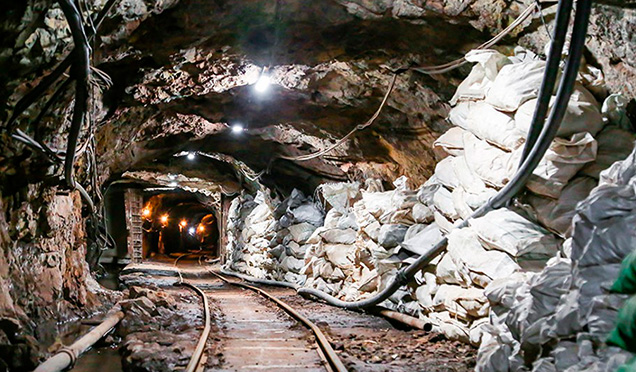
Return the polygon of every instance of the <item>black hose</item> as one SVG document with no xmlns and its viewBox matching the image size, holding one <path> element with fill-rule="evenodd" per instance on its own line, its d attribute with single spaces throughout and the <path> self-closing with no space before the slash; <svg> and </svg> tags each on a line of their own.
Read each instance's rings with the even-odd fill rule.
<svg viewBox="0 0 636 372">
<path fill-rule="evenodd" d="M 556 101 L 547 123 L 543 128 L 527 158 L 509 183 L 484 205 L 455 228 L 462 228 L 468 226 L 468 220 L 482 216 L 489 211 L 501 207 L 521 190 L 549 147 L 559 128 L 567 107 L 576 79 L 584 46 L 591 5 L 591 0 L 579 0 L 577 7 L 569 53 L 569 57 L 558 89 Z M 418 272 L 443 250 L 447 242 L 447 236 L 429 249 L 410 265 L 398 271 L 396 275 L 383 290 L 372 298 L 354 302 L 346 302 L 318 290 L 306 288 L 299 289 L 297 293 L 307 296 L 313 296 L 323 300 L 332 305 L 349 309 L 364 309 L 377 305 L 388 298 L 402 286 L 408 283 L 413 277 Z M 544 91 L 543 94 L 551 95 L 551 92 Z M 531 125 L 536 126 L 535 117 Z M 549 73 L 546 69 L 544 77 Z M 561 5 L 560 10 L 564 9 Z"/>
<path fill-rule="evenodd" d="M 529 130 L 520 161 L 519 166 L 521 166 L 528 156 L 543 128 L 549 107 L 556 80 L 558 75 L 562 52 L 566 38 L 572 6 L 572 0 L 563 0 L 558 3 L 556 19 L 550 50 L 546 66 L 545 74 L 538 94 L 538 98 L 533 115 L 532 125 Z"/>
<path fill-rule="evenodd" d="M 74 51 L 75 60 L 73 64 L 72 72 L 76 83 L 75 96 L 75 102 L 68 136 L 66 153 L 64 167 L 64 172 L 66 183 L 70 188 L 76 188 L 76 183 L 74 179 L 73 170 L 75 159 L 75 152 L 80 131 L 85 119 L 88 106 L 88 100 L 89 96 L 88 87 L 88 81 L 90 70 L 90 52 L 88 39 L 84 31 L 81 18 L 78 10 L 71 0 L 58 0 L 58 1 L 70 27 L 75 46 Z"/>
</svg>

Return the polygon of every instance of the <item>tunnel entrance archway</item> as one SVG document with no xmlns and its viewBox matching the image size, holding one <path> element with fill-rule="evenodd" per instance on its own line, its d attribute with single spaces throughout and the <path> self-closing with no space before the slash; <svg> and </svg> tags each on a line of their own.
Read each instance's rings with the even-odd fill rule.
<svg viewBox="0 0 636 372">
<path fill-rule="evenodd" d="M 210 255 L 214 257 L 219 257 L 219 238 L 218 211 L 202 202 L 195 194 L 177 190 L 168 192 L 156 193 L 144 196 L 144 206 L 142 210 L 143 250 L 143 259 L 164 256 L 176 256 L 186 253 L 196 253 Z"/>
</svg>

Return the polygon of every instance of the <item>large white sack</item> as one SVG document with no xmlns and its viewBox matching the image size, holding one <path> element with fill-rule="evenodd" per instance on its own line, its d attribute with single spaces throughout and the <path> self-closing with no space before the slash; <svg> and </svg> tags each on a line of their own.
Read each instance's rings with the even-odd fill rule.
<svg viewBox="0 0 636 372">
<path fill-rule="evenodd" d="M 465 130 L 459 127 L 452 127 L 433 142 L 433 151 L 437 160 L 439 161 L 449 156 L 458 156 L 463 155 L 464 151 L 463 138 L 463 134 Z"/>
<path fill-rule="evenodd" d="M 456 284 L 466 287 L 470 286 L 472 282 L 469 269 L 462 265 L 457 265 L 449 253 L 446 253 L 442 255 L 441 259 L 435 267 L 435 275 L 441 283 Z"/>
<path fill-rule="evenodd" d="M 441 312 L 433 312 L 428 314 L 428 318 L 433 326 L 433 330 L 441 333 L 451 340 L 457 340 L 468 344 L 470 340 L 469 334 L 470 330 L 468 325 L 458 320 L 447 311 L 443 311 Z"/>
<path fill-rule="evenodd" d="M 545 62 L 538 60 L 528 60 L 520 63 L 509 64 L 502 67 L 487 93 L 485 101 L 501 111 L 512 112 L 516 111 L 523 103 L 537 96 L 543 77 Z"/>
<path fill-rule="evenodd" d="M 573 217 L 576 213 L 576 205 L 587 197 L 592 189 L 597 186 L 597 180 L 589 177 L 574 177 L 562 191 L 558 199 L 554 199 L 531 194 L 527 194 L 527 201 L 533 209 L 535 218 L 545 227 L 563 237 L 569 237 Z"/>
<path fill-rule="evenodd" d="M 559 251 L 559 242 L 553 235 L 543 228 L 528 220 L 516 213 L 505 208 L 501 208 L 490 212 L 483 216 L 475 219 L 469 220 L 469 224 L 479 237 L 479 241 L 483 243 L 484 247 L 505 252 L 519 260 L 522 256 L 524 260 L 546 260 L 554 256 Z"/>
<path fill-rule="evenodd" d="M 345 269 L 351 269 L 353 266 L 355 258 L 355 251 L 356 247 L 355 245 L 333 244 L 325 244 L 324 247 L 328 260 L 334 265 L 340 268 Z"/>
<path fill-rule="evenodd" d="M 478 137 L 488 142 L 506 150 L 513 150 L 522 145 L 525 141 L 526 132 L 518 129 L 513 118 L 510 114 L 499 111 L 489 104 L 482 101 L 478 102 L 462 102 L 452 109 L 449 114 L 449 119 L 451 123 L 464 129 L 472 133 Z"/>
<path fill-rule="evenodd" d="M 632 151 L 636 140 L 636 136 L 633 132 L 627 131 L 616 126 L 606 126 L 596 137 L 598 145 L 596 160 L 586 165 L 581 169 L 580 174 L 599 179 L 601 171 L 607 169 L 616 162 L 626 159 Z"/>
<path fill-rule="evenodd" d="M 439 242 L 442 238 L 442 234 L 438 227 L 434 222 L 422 229 L 414 235 L 410 236 L 401 243 L 401 247 L 409 251 L 420 255 L 425 253 L 429 249 Z"/>
<path fill-rule="evenodd" d="M 324 241 L 328 243 L 335 244 L 353 244 L 356 240 L 357 234 L 355 230 L 351 229 L 343 229 L 345 230 L 337 229 L 330 229 L 322 232 L 320 234 Z"/>
<path fill-rule="evenodd" d="M 459 213 L 455 209 L 451 192 L 446 189 L 447 188 L 441 187 L 435 194 L 433 200 L 434 205 L 436 210 L 443 214 L 447 218 L 451 220 L 455 220 L 459 218 Z"/>
<path fill-rule="evenodd" d="M 412 217 L 415 223 L 419 224 L 430 223 L 433 219 L 433 210 L 429 207 L 423 204 L 418 202 L 413 206 L 412 213 Z"/>
<path fill-rule="evenodd" d="M 461 229 L 454 229 L 448 236 L 448 245 L 447 249 L 454 263 L 459 267 L 463 267 L 472 272 L 484 275 L 479 277 L 471 277 L 476 285 L 484 286 L 494 279 L 510 276 L 519 269 L 519 265 L 507 254 L 501 251 L 484 249 L 480 243 L 477 233 L 470 228 L 465 228 Z"/>
<path fill-rule="evenodd" d="M 597 141 L 588 133 L 576 133 L 571 139 L 555 138 L 555 139 L 542 159 L 537 166 L 527 183 L 526 187 L 534 193 L 554 198 L 558 198 L 562 190 L 567 184 L 585 164 L 595 161 L 597 150 Z M 517 170 L 521 156 L 521 148 L 512 153 L 514 154 L 509 159 L 509 173 L 511 177 Z"/>
<path fill-rule="evenodd" d="M 470 192 L 470 193 L 479 194 L 483 192 L 487 189 L 486 185 L 477 174 L 472 171 L 465 156 L 453 157 L 451 163 L 459 184 L 457 188 L 462 188 Z"/>
<path fill-rule="evenodd" d="M 311 236 L 316 229 L 314 225 L 307 223 L 302 223 L 293 225 L 288 228 L 289 230 L 290 236 L 292 240 L 300 244 L 304 244 Z"/>
<path fill-rule="evenodd" d="M 502 66 L 511 63 L 507 57 L 497 51 L 490 49 L 478 49 L 469 51 L 464 57 L 468 62 L 477 63 L 473 67 L 469 75 L 462 82 L 458 87 L 456 92 L 450 101 L 450 105 L 455 105 L 458 101 L 471 100 L 480 100 L 485 98 L 487 92 Z"/>
<path fill-rule="evenodd" d="M 295 224 L 307 222 L 315 226 L 322 226 L 324 219 L 322 211 L 312 202 L 303 204 L 291 210 L 294 220 Z"/>
<path fill-rule="evenodd" d="M 443 284 L 439 286 L 433 299 L 433 306 L 439 310 L 445 310 L 454 316 L 466 320 L 472 317 L 477 318 L 486 316 L 488 313 L 488 303 L 486 298 L 483 293 L 483 290 L 473 287 L 469 288 L 465 288 L 455 285 Z"/>
<path fill-rule="evenodd" d="M 304 261 L 302 260 L 296 259 L 295 257 L 291 256 L 287 256 L 280 264 L 281 268 L 285 271 L 289 271 L 298 274 L 302 270 L 304 265 Z"/>
<path fill-rule="evenodd" d="M 381 227 L 379 232 L 378 243 L 382 246 L 386 248 L 392 248 L 398 246 L 403 240 L 405 235 L 408 230 L 408 226 L 404 225 L 396 224 L 386 224 Z"/>
<path fill-rule="evenodd" d="M 475 136 L 468 132 L 464 134 L 464 144 L 465 148 L 464 157 L 468 168 L 473 172 L 487 184 L 493 187 L 500 188 L 504 186 L 509 180 L 510 176 L 509 166 L 511 154 L 488 144 L 487 142 L 480 140 Z"/>
<path fill-rule="evenodd" d="M 437 183 L 436 177 L 434 176 L 418 189 L 417 196 L 418 201 L 423 204 L 430 207 L 433 205 L 433 197 L 435 193 L 442 185 L 438 182 Z M 430 180 L 435 178 L 436 179 L 432 181 Z"/>
<path fill-rule="evenodd" d="M 557 133 L 558 137 L 568 138 L 577 133 L 586 132 L 595 135 L 599 132 L 604 125 L 597 101 L 591 93 L 583 87 L 577 84 L 570 98 L 565 115 Z M 537 102 L 537 99 L 532 99 L 523 104 L 516 112 L 514 118 L 516 127 L 523 133 L 528 133 L 531 125 L 532 119 Z M 551 98 L 550 106 L 554 105 L 555 97 Z"/>
<path fill-rule="evenodd" d="M 453 161 L 454 157 L 447 157 L 442 160 L 436 164 L 435 171 L 435 178 L 440 184 L 445 186 L 450 189 L 453 189 L 459 186 L 459 180 L 455 172 L 453 165 Z"/>
<path fill-rule="evenodd" d="M 325 199 L 329 206 L 343 211 L 354 204 L 354 202 L 360 198 L 360 185 L 358 182 L 348 183 L 341 182 L 343 183 L 327 183 L 319 185 L 319 191 L 323 198 Z"/>
</svg>

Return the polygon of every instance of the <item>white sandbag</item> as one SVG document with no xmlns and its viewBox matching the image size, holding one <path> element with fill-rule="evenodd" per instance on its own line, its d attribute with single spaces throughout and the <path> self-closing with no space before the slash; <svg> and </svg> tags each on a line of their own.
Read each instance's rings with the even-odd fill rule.
<svg viewBox="0 0 636 372">
<path fill-rule="evenodd" d="M 418 189 L 417 196 L 417 200 L 421 203 L 429 207 L 433 206 L 433 196 L 441 186 L 441 184 L 437 182 L 433 182 L 429 183 L 432 179 L 437 177 L 434 176 Z"/>
<path fill-rule="evenodd" d="M 485 288 L 484 293 L 490 303 L 492 308 L 495 309 L 501 308 L 501 310 L 505 310 L 509 309 L 514 305 L 516 290 L 525 283 L 527 283 L 533 274 L 532 273 L 516 272 L 509 276 L 495 279 Z"/>
<path fill-rule="evenodd" d="M 490 145 L 484 141 L 480 140 L 475 136 L 468 132 L 464 134 L 464 143 L 465 149 L 464 158 L 469 169 L 473 172 L 487 184 L 493 187 L 500 188 L 504 186 L 509 180 L 510 176 L 509 165 L 511 154 L 500 149 Z"/>
<path fill-rule="evenodd" d="M 352 229 L 357 231 L 358 230 L 358 226 L 356 221 L 356 217 L 354 213 L 348 212 L 340 217 L 337 222 L 337 228 L 342 230 L 347 229 Z"/>
<path fill-rule="evenodd" d="M 355 230 L 349 228 L 344 230 L 338 229 L 331 229 L 321 232 L 320 234 L 324 241 L 328 243 L 335 244 L 352 244 L 356 241 L 357 233 Z"/>
<path fill-rule="evenodd" d="M 433 306 L 441 310 L 445 310 L 455 317 L 467 320 L 471 317 L 477 318 L 486 316 L 488 312 L 488 305 L 487 300 L 483 294 L 483 290 L 473 287 L 469 288 L 465 288 L 455 285 L 443 284 L 439 286 L 433 299 Z"/>
<path fill-rule="evenodd" d="M 418 202 L 413 206 L 412 213 L 412 217 L 415 223 L 420 224 L 430 223 L 434 218 L 433 214 L 433 210 L 427 206 L 423 204 Z"/>
<path fill-rule="evenodd" d="M 461 265 L 458 266 L 454 261 L 452 257 L 448 252 L 442 255 L 441 259 L 435 267 L 435 274 L 439 281 L 443 283 L 460 285 L 466 287 L 470 286 L 472 282 L 469 270 L 465 266 Z"/>
<path fill-rule="evenodd" d="M 485 101 L 501 111 L 512 112 L 516 110 L 525 102 L 537 96 L 543 77 L 545 62 L 538 60 L 530 60 L 520 63 L 509 64 L 502 67 L 487 93 Z"/>
<path fill-rule="evenodd" d="M 305 254 L 306 252 L 307 246 L 303 245 L 302 246 L 297 243 L 292 241 L 287 245 L 286 254 L 290 256 L 293 256 L 298 259 L 304 259 Z"/>
<path fill-rule="evenodd" d="M 627 98 L 620 94 L 610 94 L 604 101 L 601 108 L 601 113 L 606 124 L 612 125 L 625 130 L 632 130 L 634 129 L 631 122 L 627 116 L 627 108 L 629 101 Z"/>
<path fill-rule="evenodd" d="M 300 244 L 304 244 L 311 236 L 316 229 L 314 225 L 307 223 L 302 223 L 293 225 L 288 228 L 292 240 Z"/>
<path fill-rule="evenodd" d="M 556 138 L 534 171 L 527 184 L 528 189 L 537 194 L 547 196 L 553 198 L 558 198 L 562 190 L 567 184 L 586 163 L 592 162 L 596 159 L 597 145 L 596 140 L 588 133 L 580 133 L 573 135 L 571 139 Z M 521 156 L 521 150 L 515 151 L 510 159 L 509 168 L 509 175 L 513 175 L 518 167 Z"/>
<path fill-rule="evenodd" d="M 358 291 L 363 292 L 373 292 L 377 290 L 380 282 L 380 277 L 376 269 L 370 270 L 366 268 L 362 268 L 362 274 L 357 282 L 356 281 L 355 287 Z"/>
<path fill-rule="evenodd" d="M 449 156 L 460 156 L 464 154 L 463 135 L 465 130 L 459 127 L 453 127 L 436 139 L 433 144 L 433 151 L 437 160 L 439 161 Z"/>
<path fill-rule="evenodd" d="M 439 212 L 438 211 L 434 211 L 434 221 L 442 233 L 446 234 L 450 232 L 454 227 L 455 226 L 461 224 L 462 220 L 460 219 L 457 220 L 453 222 L 449 221 L 446 217 Z"/>
<path fill-rule="evenodd" d="M 513 150 L 522 145 L 525 141 L 526 132 L 519 129 L 516 125 L 512 115 L 499 111 L 489 104 L 482 101 L 478 102 L 462 102 L 452 109 L 449 114 L 449 119 L 451 123 L 468 131 L 475 135 L 479 138 L 505 150 Z"/>
<path fill-rule="evenodd" d="M 326 183 L 320 185 L 318 190 L 329 206 L 336 209 L 344 211 L 360 198 L 360 185 L 358 182 L 348 183 L 341 182 L 343 183 Z"/>
<path fill-rule="evenodd" d="M 370 214 L 379 219 L 380 217 L 388 211 L 392 211 L 397 209 L 397 206 L 393 206 L 391 202 L 392 198 L 396 191 L 395 190 L 378 193 L 369 193 L 363 190 L 362 193 L 362 200 L 364 203 L 364 207 Z"/>
<path fill-rule="evenodd" d="M 379 179 L 372 178 L 369 178 L 365 179 L 365 190 L 368 192 L 385 192 L 383 184 L 382 186 L 382 181 Z"/>
<path fill-rule="evenodd" d="M 447 311 L 435 312 L 427 315 L 433 326 L 433 330 L 441 333 L 451 340 L 457 340 L 466 343 L 470 342 L 469 331 L 469 327 L 464 323 L 457 320 Z"/>
<path fill-rule="evenodd" d="M 286 272 L 284 275 L 284 280 L 287 282 L 298 285 L 303 285 L 306 279 L 306 276 L 297 274 L 290 272 Z"/>
<path fill-rule="evenodd" d="M 491 249 L 499 250 L 507 253 L 516 258 L 524 256 L 524 260 L 531 259 L 546 259 L 552 257 L 558 252 L 559 246 L 559 242 L 546 230 L 522 217 L 516 213 L 505 208 L 492 211 L 481 217 L 469 221 L 470 226 L 474 230 L 485 247 Z"/>
<path fill-rule="evenodd" d="M 313 203 L 305 203 L 291 210 L 294 220 L 295 224 L 307 222 L 315 226 L 322 226 L 324 219 L 322 211 Z"/>
<path fill-rule="evenodd" d="M 398 246 L 403 240 L 406 233 L 409 227 L 405 225 L 395 224 L 387 224 L 381 226 L 378 238 L 378 243 L 386 248 L 392 248 Z"/>
<path fill-rule="evenodd" d="M 260 223 L 273 218 L 272 212 L 270 208 L 267 204 L 261 204 L 254 208 L 251 212 L 247 217 L 245 221 L 246 225 L 252 225 Z"/>
<path fill-rule="evenodd" d="M 557 133 L 557 137 L 568 138 L 577 133 L 587 132 L 594 136 L 601 130 L 604 124 L 602 118 L 597 101 L 591 93 L 583 87 L 577 84 L 570 98 L 565 115 Z M 516 126 L 521 133 L 528 133 L 531 125 L 532 119 L 537 102 L 535 98 L 523 104 L 517 111 L 514 117 Z M 550 107 L 554 104 L 556 98 L 552 97 Z"/>
<path fill-rule="evenodd" d="M 453 189 L 459 186 L 459 180 L 455 172 L 453 165 L 453 161 L 454 157 L 447 157 L 442 160 L 436 164 L 435 171 L 435 177 L 438 182 L 443 185 L 450 189 Z"/>
<path fill-rule="evenodd" d="M 455 209 L 451 192 L 446 189 L 442 187 L 438 189 L 433 198 L 433 202 L 435 209 L 443 214 L 447 218 L 451 220 L 455 220 L 459 218 L 459 213 Z"/>
<path fill-rule="evenodd" d="M 420 255 L 425 253 L 442 239 L 442 234 L 438 227 L 434 222 L 419 231 L 415 235 L 410 236 L 401 243 L 401 247 L 409 251 Z"/>
<path fill-rule="evenodd" d="M 337 228 L 339 219 L 343 216 L 343 212 L 342 211 L 338 209 L 332 208 L 326 213 L 323 226 L 328 229 L 330 229 Z"/>
<path fill-rule="evenodd" d="M 481 342 L 482 336 L 484 332 L 485 327 L 489 324 L 489 319 L 486 317 L 475 320 L 471 325 L 469 332 L 469 336 L 471 345 L 475 346 L 479 346 Z"/>
<path fill-rule="evenodd" d="M 630 180 L 636 176 L 636 151 L 633 151 L 625 160 L 615 163 L 607 169 L 601 172 L 599 184 L 618 185 L 626 185 Z"/>
<path fill-rule="evenodd" d="M 576 177 L 569 182 L 567 186 L 563 189 L 558 199 L 554 199 L 531 194 L 527 194 L 527 200 L 534 210 L 534 217 L 545 227 L 563 237 L 570 237 L 570 230 L 573 218 L 576 213 L 576 205 L 587 197 L 592 189 L 597 186 L 597 181 L 589 177 Z"/>
<path fill-rule="evenodd" d="M 519 266 L 508 254 L 495 250 L 486 250 L 480 245 L 477 233 L 470 228 L 454 229 L 448 236 L 448 252 L 452 258 L 454 263 L 459 267 L 463 267 L 472 272 L 482 274 L 491 280 L 512 275 L 515 271 L 519 270 Z M 482 286 L 489 283 L 478 282 L 477 284 Z"/>
<path fill-rule="evenodd" d="M 329 261 L 334 265 L 340 268 L 345 269 L 350 269 L 353 267 L 355 256 L 355 246 L 351 245 L 335 244 L 325 244 L 324 249 Z"/>
<path fill-rule="evenodd" d="M 502 66 L 510 63 L 510 60 L 502 54 L 492 49 L 483 49 L 479 50 L 471 50 L 464 56 L 468 62 L 479 63 L 474 65 L 469 75 L 462 82 L 458 87 L 456 92 L 450 101 L 450 105 L 455 105 L 458 101 L 471 100 L 480 100 L 485 98 L 486 94 L 496 77 Z"/>
<path fill-rule="evenodd" d="M 595 161 L 587 164 L 581 169 L 580 174 L 592 177 L 598 180 L 600 176 L 600 172 L 608 168 L 616 162 L 626 159 L 633 150 L 636 139 L 636 134 L 613 125 L 607 126 L 598 134 L 596 138 L 598 145 L 597 155 Z"/>
</svg>

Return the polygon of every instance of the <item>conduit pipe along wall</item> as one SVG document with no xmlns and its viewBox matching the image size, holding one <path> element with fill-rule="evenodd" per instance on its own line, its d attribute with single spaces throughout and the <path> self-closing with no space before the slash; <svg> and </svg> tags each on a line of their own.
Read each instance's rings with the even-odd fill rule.
<svg viewBox="0 0 636 372">
<path fill-rule="evenodd" d="M 554 107 L 548 118 L 548 122 L 544 125 L 545 115 L 543 111 L 547 109 L 545 102 L 550 102 L 551 92 L 558 74 L 558 67 L 561 57 L 572 6 L 572 0 L 560 0 L 558 6 L 555 30 L 546 68 L 538 101 L 543 104 L 535 110 L 531 127 L 528 137 L 528 142 L 532 147 L 524 161 L 511 181 L 491 199 L 455 228 L 463 228 L 467 226 L 469 220 L 482 216 L 488 212 L 506 205 L 515 195 L 521 191 L 549 147 L 557 132 L 566 111 L 578 72 L 583 51 L 591 7 L 591 0 L 578 0 L 577 5 L 567 63 L 558 88 L 556 100 Z M 407 284 L 414 276 L 418 272 L 446 248 L 447 238 L 445 237 L 419 257 L 414 263 L 400 270 L 387 286 L 380 293 L 368 299 L 354 302 L 343 301 L 316 289 L 304 288 L 299 289 L 298 293 L 305 296 L 312 296 L 323 300 L 332 305 L 349 309 L 365 309 L 376 305 L 387 299 L 402 286 Z"/>
</svg>

